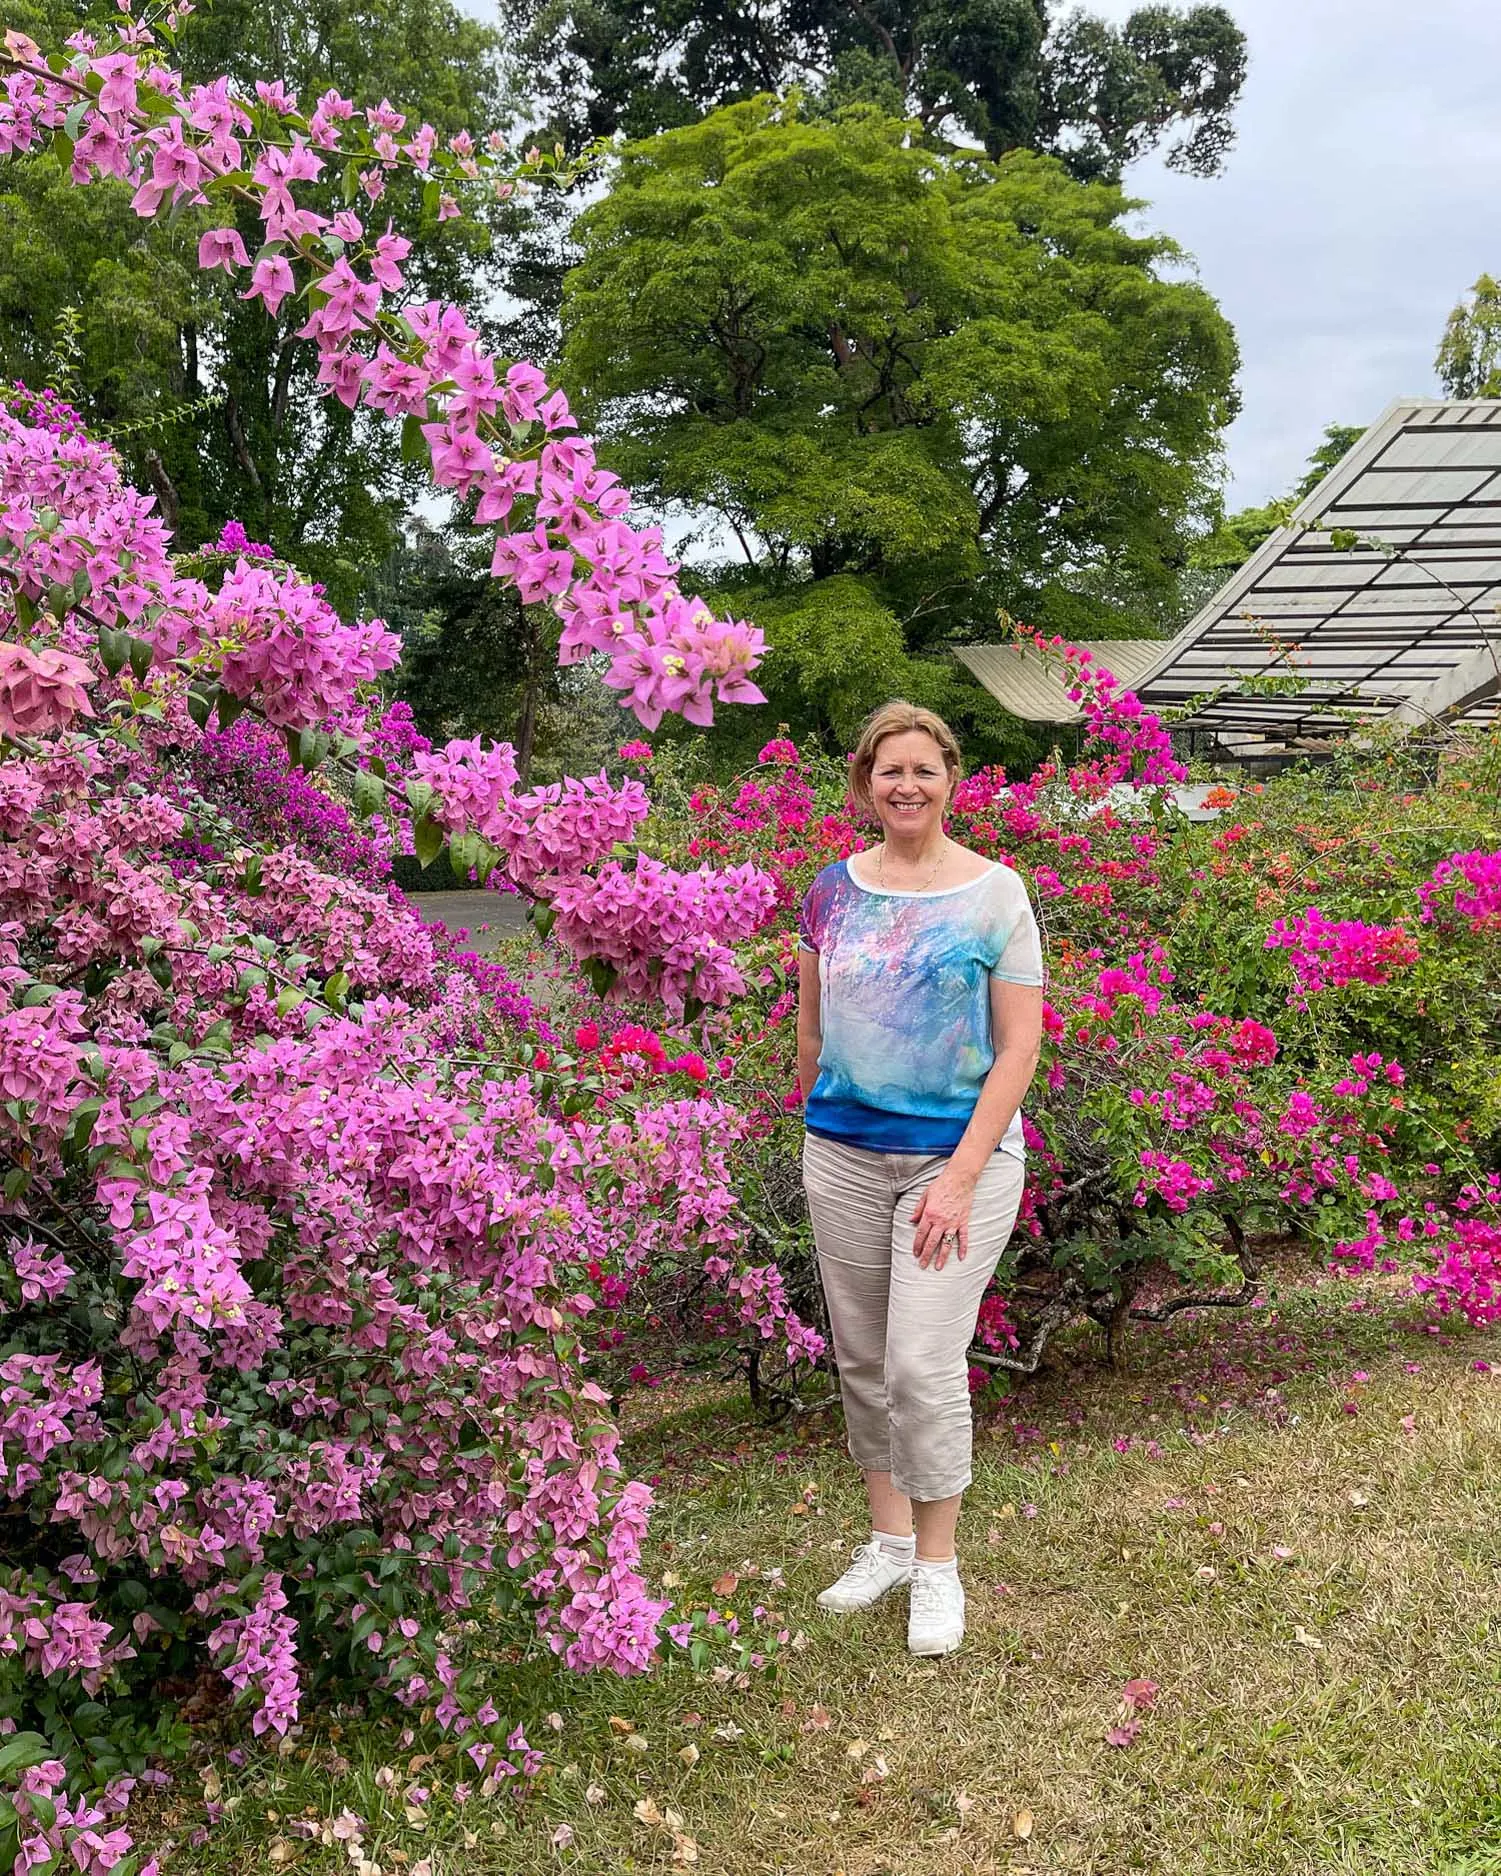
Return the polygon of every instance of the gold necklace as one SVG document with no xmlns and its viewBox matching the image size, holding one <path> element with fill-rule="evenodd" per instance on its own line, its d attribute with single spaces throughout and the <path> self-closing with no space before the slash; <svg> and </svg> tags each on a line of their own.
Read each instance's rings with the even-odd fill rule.
<svg viewBox="0 0 1501 1876">
<path fill-rule="evenodd" d="M 911 890 L 923 892 L 929 889 L 936 878 L 946 857 L 947 841 L 946 836 L 941 836 L 938 858 L 928 876 L 919 887 Z M 877 853 L 877 881 L 879 886 L 884 884 L 883 868 L 885 848 L 884 839 Z"/>
</svg>

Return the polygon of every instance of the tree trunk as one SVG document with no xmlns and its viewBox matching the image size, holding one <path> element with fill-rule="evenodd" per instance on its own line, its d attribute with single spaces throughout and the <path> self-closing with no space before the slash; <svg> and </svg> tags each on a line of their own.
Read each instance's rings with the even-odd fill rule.
<svg viewBox="0 0 1501 1876">
<path fill-rule="evenodd" d="M 1124 1369 L 1126 1358 L 1126 1338 L 1129 1326 L 1131 1306 L 1130 1296 L 1126 1294 L 1113 1309 L 1105 1326 L 1107 1360 L 1112 1371 L 1118 1373 Z"/>
<path fill-rule="evenodd" d="M 175 534 L 179 525 L 180 505 L 177 492 L 166 470 L 159 452 L 154 449 L 147 451 L 145 459 L 148 476 L 157 497 L 162 518 L 170 530 Z"/>
</svg>

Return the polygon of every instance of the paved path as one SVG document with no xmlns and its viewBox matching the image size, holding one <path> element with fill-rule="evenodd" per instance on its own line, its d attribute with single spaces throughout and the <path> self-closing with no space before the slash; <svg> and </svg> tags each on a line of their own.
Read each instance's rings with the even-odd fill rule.
<svg viewBox="0 0 1501 1876">
<path fill-rule="evenodd" d="M 409 896 L 425 922 L 442 924 L 452 931 L 468 928 L 470 948 L 487 956 L 495 950 L 500 937 L 526 929 L 525 901 L 517 895 L 478 890 L 413 893 Z"/>
</svg>

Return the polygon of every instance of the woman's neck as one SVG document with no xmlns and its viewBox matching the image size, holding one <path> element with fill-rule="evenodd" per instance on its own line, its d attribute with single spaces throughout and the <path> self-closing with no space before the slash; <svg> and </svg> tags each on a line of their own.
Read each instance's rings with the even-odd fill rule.
<svg viewBox="0 0 1501 1876">
<path fill-rule="evenodd" d="M 947 838 L 940 826 L 935 832 L 921 833 L 914 835 L 883 829 L 883 842 L 887 865 L 912 870 L 933 866 L 940 859 L 947 845 Z"/>
</svg>

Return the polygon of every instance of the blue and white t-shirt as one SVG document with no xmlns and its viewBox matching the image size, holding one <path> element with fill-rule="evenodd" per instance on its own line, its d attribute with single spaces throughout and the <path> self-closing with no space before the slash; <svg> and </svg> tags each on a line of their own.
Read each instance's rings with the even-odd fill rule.
<svg viewBox="0 0 1501 1876">
<path fill-rule="evenodd" d="M 821 870 L 804 897 L 800 926 L 802 944 L 819 955 L 822 1039 L 818 1078 L 805 1106 L 807 1130 L 857 1147 L 897 1153 L 944 1153 L 959 1145 L 994 1059 L 988 980 L 1041 986 L 1043 979 L 1039 934 L 1025 886 L 1015 871 L 998 864 L 967 884 L 935 892 L 907 892 L 864 886 L 841 860 Z M 1021 1157 L 1024 1151 L 1020 1114 L 1015 1116 L 999 1148 Z"/>
</svg>

